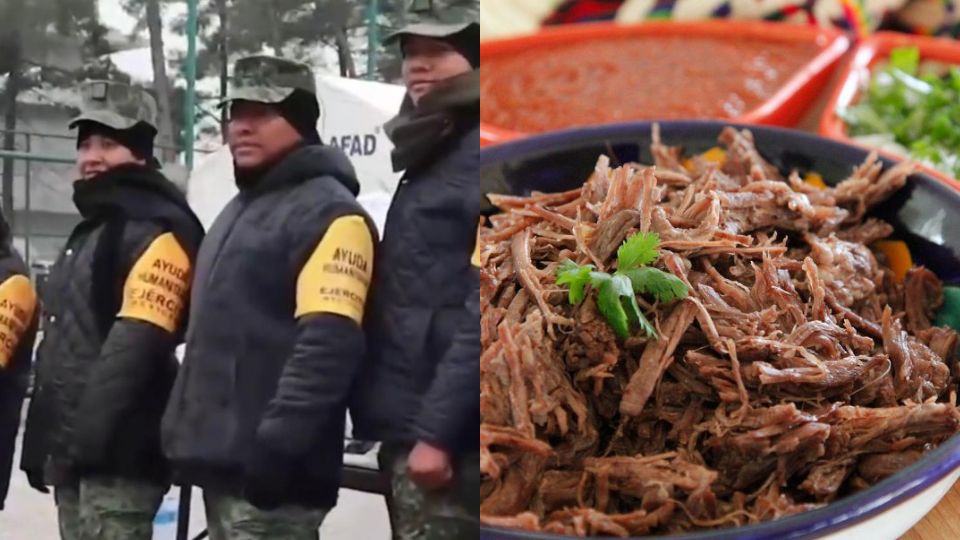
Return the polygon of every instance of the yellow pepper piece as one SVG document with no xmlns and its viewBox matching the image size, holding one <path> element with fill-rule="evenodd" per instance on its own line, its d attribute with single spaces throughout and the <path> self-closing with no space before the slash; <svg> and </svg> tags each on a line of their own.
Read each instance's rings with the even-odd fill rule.
<svg viewBox="0 0 960 540">
<path fill-rule="evenodd" d="M 813 186 L 819 189 L 826 189 L 827 186 L 822 177 L 822 176 L 815 172 L 807 173 L 804 178 L 804 182 Z"/>
<path fill-rule="evenodd" d="M 700 157 L 704 160 L 710 162 L 716 163 L 720 165 L 724 164 L 726 160 L 726 154 L 725 150 L 719 147 L 714 147 L 703 153 Z"/>
<path fill-rule="evenodd" d="M 873 248 L 886 256 L 888 264 L 893 272 L 897 282 L 903 281 L 907 272 L 913 265 L 912 257 L 905 242 L 897 240 L 879 240 L 873 244 Z"/>
<path fill-rule="evenodd" d="M 725 162 L 726 158 L 726 154 L 725 150 L 719 147 L 713 147 L 698 156 L 703 161 L 715 163 L 722 166 Z M 688 171 L 693 172 L 695 168 L 694 161 L 689 158 L 682 160 L 681 165 Z"/>
</svg>

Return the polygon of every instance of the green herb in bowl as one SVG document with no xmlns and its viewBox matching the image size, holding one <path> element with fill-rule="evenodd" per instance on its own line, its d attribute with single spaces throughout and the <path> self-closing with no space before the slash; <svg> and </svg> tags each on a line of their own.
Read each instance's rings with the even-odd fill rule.
<svg viewBox="0 0 960 540">
<path fill-rule="evenodd" d="M 892 50 L 888 63 L 874 70 L 869 83 L 857 104 L 837 111 L 847 126 L 849 134 L 859 141 L 895 152 L 908 155 L 954 177 L 960 177 L 960 67 L 921 62 L 919 51 L 916 47 L 904 47 Z"/>
</svg>

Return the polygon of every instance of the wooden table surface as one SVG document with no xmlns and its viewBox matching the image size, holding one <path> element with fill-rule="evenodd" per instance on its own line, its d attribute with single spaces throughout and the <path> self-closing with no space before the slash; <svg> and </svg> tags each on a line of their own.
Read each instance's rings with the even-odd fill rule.
<svg viewBox="0 0 960 540">
<path fill-rule="evenodd" d="M 960 482 L 958 482 L 925 518 L 903 536 L 900 540 L 951 540 L 960 539 Z"/>
</svg>

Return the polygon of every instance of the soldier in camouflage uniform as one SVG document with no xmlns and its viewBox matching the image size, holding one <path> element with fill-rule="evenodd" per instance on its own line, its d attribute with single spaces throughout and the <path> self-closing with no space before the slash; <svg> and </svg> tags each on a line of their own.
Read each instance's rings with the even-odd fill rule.
<svg viewBox="0 0 960 540">
<path fill-rule="evenodd" d="M 389 511 L 395 540 L 465 540 L 478 537 L 479 489 L 478 427 L 479 423 L 479 269 L 470 260 L 475 247 L 480 209 L 477 154 L 479 150 L 479 25 L 463 15 L 471 11 L 445 5 L 409 18 L 414 22 L 386 38 L 386 44 L 399 44 L 403 57 L 403 76 L 408 91 L 399 115 L 385 126 L 395 146 L 392 156 L 395 170 L 405 171 L 389 211 L 378 259 L 368 333 L 368 354 L 352 409 L 356 435 L 364 439 L 382 441 L 380 468 L 391 478 L 392 494 Z"/>
<path fill-rule="evenodd" d="M 234 173 L 239 192 L 216 219 L 201 247 L 184 362 L 163 420 L 163 446 L 181 479 L 202 488 L 211 540 L 314 540 L 327 511 L 336 504 L 340 481 L 347 396 L 364 349 L 362 322 L 377 230 L 355 198 L 360 187 L 348 158 L 338 148 L 321 145 L 316 127 L 320 115 L 311 68 L 287 59 L 258 55 L 237 60 L 225 105 L 230 109 L 227 137 L 234 161 Z"/>
<path fill-rule="evenodd" d="M 28 414 L 21 463 L 31 486 L 45 494 L 53 486 L 63 540 L 150 540 L 154 516 L 169 485 L 169 467 L 160 449 L 160 420 L 178 365 L 173 351 L 182 340 L 192 264 L 204 231 L 181 193 L 161 172 L 153 154 L 156 107 L 153 97 L 141 89 L 105 80 L 81 84 L 82 112 L 69 125 L 77 130 L 77 168 L 81 179 L 74 182 L 74 200 L 82 219 L 70 236 L 51 273 L 45 304 L 45 336 L 37 354 L 35 387 Z"/>
</svg>

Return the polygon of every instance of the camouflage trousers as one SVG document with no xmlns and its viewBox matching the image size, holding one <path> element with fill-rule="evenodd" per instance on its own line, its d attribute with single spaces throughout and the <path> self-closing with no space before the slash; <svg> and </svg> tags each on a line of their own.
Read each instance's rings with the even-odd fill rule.
<svg viewBox="0 0 960 540">
<path fill-rule="evenodd" d="M 168 487 L 146 482 L 109 477 L 92 477 L 80 479 L 76 485 L 55 487 L 55 500 L 57 504 L 60 535 L 62 540 L 152 540 L 154 518 Z"/>
<path fill-rule="evenodd" d="M 329 510 L 325 509 L 312 509 L 295 506 L 286 506 L 267 511 L 259 509 L 241 498 L 205 490 L 204 497 L 207 524 L 210 540 L 318 540 L 320 527 Z"/>
<path fill-rule="evenodd" d="M 380 468 L 390 476 L 392 499 L 388 505 L 394 540 L 470 540 L 479 538 L 479 453 L 461 457 L 455 465 L 454 479 L 450 486 L 439 491 L 427 491 L 412 481 L 407 471 L 407 462 L 411 447 L 384 444 L 379 453 Z"/>
</svg>

